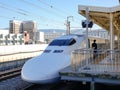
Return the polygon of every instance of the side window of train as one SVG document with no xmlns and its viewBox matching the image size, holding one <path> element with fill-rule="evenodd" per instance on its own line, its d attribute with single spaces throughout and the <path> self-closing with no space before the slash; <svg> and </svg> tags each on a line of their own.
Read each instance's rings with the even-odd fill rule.
<svg viewBox="0 0 120 90">
<path fill-rule="evenodd" d="M 75 39 L 71 39 L 69 45 L 72 45 L 76 43 L 76 40 Z"/>
</svg>

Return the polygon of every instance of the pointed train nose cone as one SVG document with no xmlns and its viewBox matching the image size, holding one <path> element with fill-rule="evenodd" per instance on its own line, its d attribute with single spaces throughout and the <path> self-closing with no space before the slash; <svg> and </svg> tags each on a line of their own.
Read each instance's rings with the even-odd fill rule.
<svg viewBox="0 0 120 90">
<path fill-rule="evenodd" d="M 40 58 L 32 59 L 26 62 L 23 67 L 21 73 L 22 79 L 28 82 L 35 83 L 37 83 L 42 84 L 55 82 L 61 79 L 60 78 L 58 71 L 59 73 L 59 69 L 60 71 L 62 67 L 63 68 L 65 62 L 69 60 L 67 60 L 64 62 L 63 62 L 64 60 L 62 59 L 66 57 L 63 57 L 56 59 L 53 60 L 53 58 L 47 58 L 46 60 L 42 60 L 41 57 Z"/>
</svg>

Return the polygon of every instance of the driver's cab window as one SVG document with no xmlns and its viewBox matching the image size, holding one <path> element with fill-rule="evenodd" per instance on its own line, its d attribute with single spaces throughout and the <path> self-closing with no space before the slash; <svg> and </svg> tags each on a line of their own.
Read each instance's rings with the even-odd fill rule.
<svg viewBox="0 0 120 90">
<path fill-rule="evenodd" d="M 72 38 L 70 39 L 60 39 L 54 40 L 48 45 L 53 46 L 68 46 L 72 45 L 76 43 L 76 40 Z"/>
</svg>

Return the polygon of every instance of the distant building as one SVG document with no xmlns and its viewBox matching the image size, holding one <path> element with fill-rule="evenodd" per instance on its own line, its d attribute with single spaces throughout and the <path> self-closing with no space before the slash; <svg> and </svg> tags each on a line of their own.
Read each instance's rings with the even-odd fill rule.
<svg viewBox="0 0 120 90">
<path fill-rule="evenodd" d="M 9 33 L 14 33 L 15 34 L 22 33 L 23 30 L 22 23 L 21 21 L 14 20 L 10 20 L 9 25 Z"/>
<path fill-rule="evenodd" d="M 20 45 L 24 44 L 24 35 L 22 34 L 9 34 L 5 33 L 7 34 L 0 34 L 0 46 L 3 45 Z"/>
<path fill-rule="evenodd" d="M 37 23 L 34 21 L 23 21 L 22 23 L 23 31 L 27 31 L 28 34 L 29 32 L 30 39 L 33 41 L 35 41 L 35 32 L 37 32 Z"/>
<path fill-rule="evenodd" d="M 44 43 L 45 42 L 44 37 L 44 32 L 40 32 L 39 31 L 35 32 L 35 43 Z"/>
<path fill-rule="evenodd" d="M 28 31 L 27 32 L 30 36 L 30 40 L 33 41 L 35 41 L 34 33 L 37 32 L 37 23 L 34 21 L 20 21 L 14 20 L 10 20 L 9 25 L 9 33 L 13 33 L 16 34 L 20 33 L 24 33 L 24 31 Z"/>
</svg>

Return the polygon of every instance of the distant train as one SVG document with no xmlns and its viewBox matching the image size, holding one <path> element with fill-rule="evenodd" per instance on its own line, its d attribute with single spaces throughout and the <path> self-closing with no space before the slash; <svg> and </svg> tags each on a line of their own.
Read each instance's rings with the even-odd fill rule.
<svg viewBox="0 0 120 90">
<path fill-rule="evenodd" d="M 85 47 L 85 36 L 83 35 L 65 35 L 60 37 L 59 37 L 52 41 L 44 51 L 42 54 L 27 61 L 24 65 L 22 69 L 21 74 L 22 79 L 28 82 L 34 83 L 41 84 L 53 83 L 60 80 L 59 71 L 66 67 L 70 65 L 71 61 L 70 60 L 70 55 L 73 50 L 77 50 L 76 49 Z"/>
</svg>

